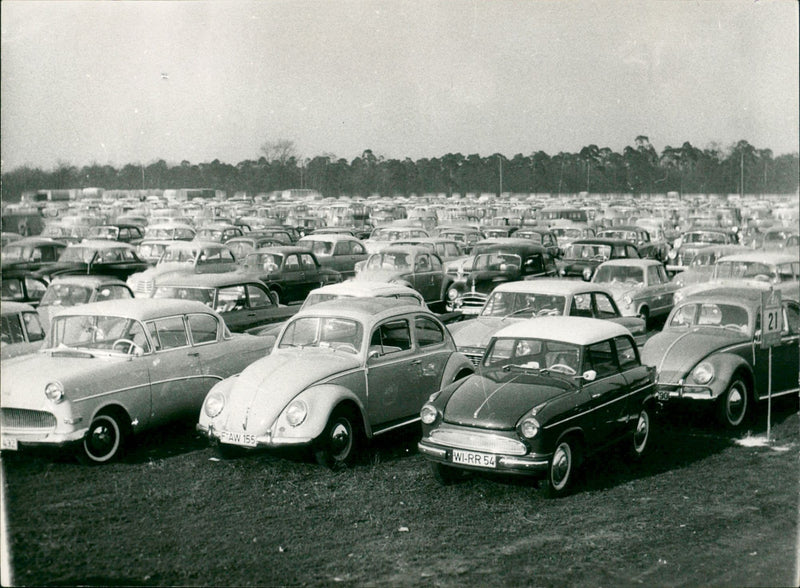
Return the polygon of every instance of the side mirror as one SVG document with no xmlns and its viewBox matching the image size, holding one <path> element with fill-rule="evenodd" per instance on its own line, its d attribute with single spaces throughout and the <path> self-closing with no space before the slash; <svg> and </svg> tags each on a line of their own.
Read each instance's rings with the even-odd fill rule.
<svg viewBox="0 0 800 588">
<path fill-rule="evenodd" d="M 597 374 L 595 370 L 586 370 L 581 376 L 582 379 L 588 382 L 591 382 L 595 380 L 597 376 Z"/>
</svg>

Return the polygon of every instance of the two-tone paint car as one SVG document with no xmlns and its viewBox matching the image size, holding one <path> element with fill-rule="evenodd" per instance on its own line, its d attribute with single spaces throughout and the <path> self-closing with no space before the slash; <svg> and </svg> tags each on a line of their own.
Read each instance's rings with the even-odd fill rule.
<svg viewBox="0 0 800 588">
<path fill-rule="evenodd" d="M 0 449 L 17 450 L 30 446 L 76 446 L 80 459 L 90 463 L 106 463 L 120 455 L 133 434 L 187 416 L 196 416 L 208 391 L 216 382 L 238 373 L 267 352 L 268 342 L 261 338 L 248 335 L 231 335 L 219 315 L 199 302 L 171 300 L 132 299 L 100 302 L 68 308 L 55 315 L 43 349 L 36 353 L 4 361 L 1 377 L 2 424 Z"/>
<path fill-rule="evenodd" d="M 755 404 L 767 400 L 769 377 L 769 349 L 762 348 L 761 295 L 770 288 L 767 284 L 760 286 L 721 286 L 685 299 L 670 313 L 663 330 L 647 341 L 642 350 L 642 361 L 657 368 L 659 400 L 666 404 L 691 403 L 713 408 L 720 423 L 731 430 L 744 427 L 753 413 Z M 782 303 L 782 330 L 779 344 L 773 347 L 772 397 L 799 393 L 798 370 L 800 327 L 800 306 L 796 300 L 784 299 Z"/>
<path fill-rule="evenodd" d="M 596 237 L 594 238 L 577 240 L 565 248 L 563 255 L 559 263 L 559 274 L 563 277 L 581 277 L 587 281 L 591 280 L 597 267 L 602 263 L 612 259 L 636 259 L 641 258 L 633 242 L 616 239 L 604 239 Z"/>
<path fill-rule="evenodd" d="M 637 347 L 627 329 L 613 322 L 577 317 L 543 317 L 513 324 L 497 332 L 492 339 L 476 374 L 443 388 L 431 396 L 420 412 L 424 435 L 418 445 L 420 453 L 430 460 L 434 477 L 443 484 L 452 483 L 466 470 L 497 473 L 526 474 L 545 478 L 548 496 L 562 496 L 571 490 L 577 469 L 587 456 L 615 442 L 626 441 L 634 457 L 641 457 L 648 449 L 654 414 L 655 370 L 641 363 Z"/>
<path fill-rule="evenodd" d="M 475 364 L 479 365 L 491 338 L 500 330 L 516 322 L 547 316 L 573 316 L 613 321 L 628 329 L 638 345 L 643 345 L 646 335 L 645 321 L 636 316 L 623 316 L 614 300 L 612 293 L 601 286 L 588 282 L 550 278 L 545 278 L 532 281 L 519 281 L 500 284 L 491 294 L 478 315 L 472 320 L 457 322 L 447 325 L 458 349 Z"/>
<path fill-rule="evenodd" d="M 239 376 L 222 381 L 210 391 L 203 405 L 197 428 L 225 453 L 247 448 L 310 447 L 319 463 L 335 468 L 351 462 L 361 444 L 375 436 L 419 421 L 419 410 L 430 394 L 444 386 L 474 372 L 472 364 L 457 351 L 447 330 L 432 313 L 418 306 L 398 304 L 398 300 L 383 298 L 351 298 L 319 303 L 297 314 L 284 327 L 271 354 L 248 367 Z"/>
</svg>

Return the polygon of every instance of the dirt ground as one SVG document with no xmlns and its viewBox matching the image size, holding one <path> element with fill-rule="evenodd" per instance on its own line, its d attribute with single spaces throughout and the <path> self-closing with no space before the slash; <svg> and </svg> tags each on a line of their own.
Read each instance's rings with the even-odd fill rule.
<svg viewBox="0 0 800 588">
<path fill-rule="evenodd" d="M 438 486 L 416 448 L 418 431 L 404 431 L 373 443 L 357 466 L 339 473 L 322 469 L 303 455 L 259 453 L 224 461 L 186 424 L 137 438 L 135 447 L 121 462 L 101 467 L 86 467 L 56 453 L 3 454 L 3 491 L 14 585 L 111 585 L 272 586 L 276 585 L 473 586 L 619 586 L 624 585 L 797 586 L 797 570 L 800 423 L 795 402 L 776 406 L 770 446 L 761 446 L 724 433 L 691 414 L 675 413 L 663 428 L 650 458 L 641 464 L 629 464 L 622 451 L 611 450 L 586 463 L 576 493 L 559 500 L 546 500 L 531 479 L 475 475 L 451 487 Z M 766 418 L 763 414 L 752 435 L 764 435 Z"/>
</svg>

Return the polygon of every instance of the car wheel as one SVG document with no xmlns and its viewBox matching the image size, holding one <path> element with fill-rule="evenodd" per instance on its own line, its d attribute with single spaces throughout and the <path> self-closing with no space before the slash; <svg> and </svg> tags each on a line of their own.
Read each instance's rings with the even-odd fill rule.
<svg viewBox="0 0 800 588">
<path fill-rule="evenodd" d="M 271 289 L 270 292 L 270 296 L 272 297 L 274 305 L 276 306 L 280 304 L 280 295 L 278 290 L 276 289 Z"/>
<path fill-rule="evenodd" d="M 93 420 L 83 441 L 79 455 L 80 461 L 90 464 L 100 464 L 110 462 L 121 454 L 124 447 L 125 435 L 122 427 L 116 417 L 110 414 L 100 414 Z"/>
<path fill-rule="evenodd" d="M 637 423 L 632 435 L 631 454 L 634 459 L 641 459 L 647 453 L 651 436 L 651 426 L 652 422 L 650 416 L 648 408 L 644 407 L 641 411 L 638 418 Z"/>
<path fill-rule="evenodd" d="M 639 312 L 639 316 L 644 322 L 646 331 L 649 327 L 649 320 L 650 318 L 649 313 L 650 315 L 649 310 L 647 306 L 643 306 L 640 310 Z"/>
<path fill-rule="evenodd" d="M 745 423 L 748 413 L 749 392 L 746 384 L 740 377 L 736 377 L 732 382 L 724 394 L 719 398 L 717 407 L 719 419 L 724 426 L 731 429 L 737 429 Z"/>
<path fill-rule="evenodd" d="M 446 486 L 452 484 L 462 477 L 463 473 L 462 471 L 456 468 L 438 463 L 432 462 L 430 464 L 432 474 L 435 480 L 441 485 Z"/>
<path fill-rule="evenodd" d="M 351 410 L 343 408 L 337 408 L 332 414 L 322 434 L 318 439 L 314 451 L 316 462 L 332 469 L 340 469 L 351 464 L 355 455 L 358 443 L 358 427 L 356 418 Z"/>
<path fill-rule="evenodd" d="M 547 473 L 546 495 L 551 498 L 555 498 L 565 496 L 571 490 L 579 455 L 579 449 L 574 440 L 568 437 L 559 441 L 549 462 Z"/>
</svg>

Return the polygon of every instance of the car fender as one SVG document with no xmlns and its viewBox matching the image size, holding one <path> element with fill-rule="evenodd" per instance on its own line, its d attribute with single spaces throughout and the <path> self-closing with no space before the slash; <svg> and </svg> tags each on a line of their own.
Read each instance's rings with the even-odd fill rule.
<svg viewBox="0 0 800 588">
<path fill-rule="evenodd" d="M 348 402 L 357 406 L 360 416 L 363 429 L 368 438 L 372 438 L 372 431 L 368 421 L 365 417 L 366 409 L 361 400 L 354 392 L 343 386 L 332 384 L 324 384 L 316 386 L 311 386 L 296 396 L 287 406 L 296 401 L 300 400 L 304 402 L 308 408 L 307 416 L 299 426 L 293 427 L 286 421 L 286 409 L 283 410 L 273 425 L 272 431 L 274 438 L 289 439 L 293 438 L 308 439 L 315 439 L 322 434 L 334 409 L 343 402 Z"/>
<path fill-rule="evenodd" d="M 226 417 L 226 410 L 229 399 L 230 390 L 231 390 L 239 375 L 235 375 L 216 382 L 207 393 L 200 408 L 198 419 L 198 423 L 206 427 L 210 424 L 215 424 L 218 419 L 221 423 Z M 212 419 L 205 412 L 205 402 L 212 393 L 219 393 L 224 396 L 226 405 L 218 416 Z"/>
<path fill-rule="evenodd" d="M 742 370 L 749 378 L 749 383 L 754 386 L 755 382 L 752 366 L 741 356 L 730 353 L 721 353 L 708 356 L 694 366 L 687 375 L 688 383 L 695 383 L 689 379 L 689 375 L 699 363 L 706 362 L 711 363 L 714 368 L 714 379 L 707 385 L 712 391 L 713 396 L 717 397 L 725 392 L 729 386 L 734 373 L 738 370 Z"/>
<path fill-rule="evenodd" d="M 450 355 L 443 371 L 442 378 L 440 385 L 440 389 L 448 385 L 453 382 L 455 377 L 462 371 L 467 371 L 471 374 L 475 372 L 475 368 L 470 360 L 460 352 L 455 352 Z"/>
</svg>

